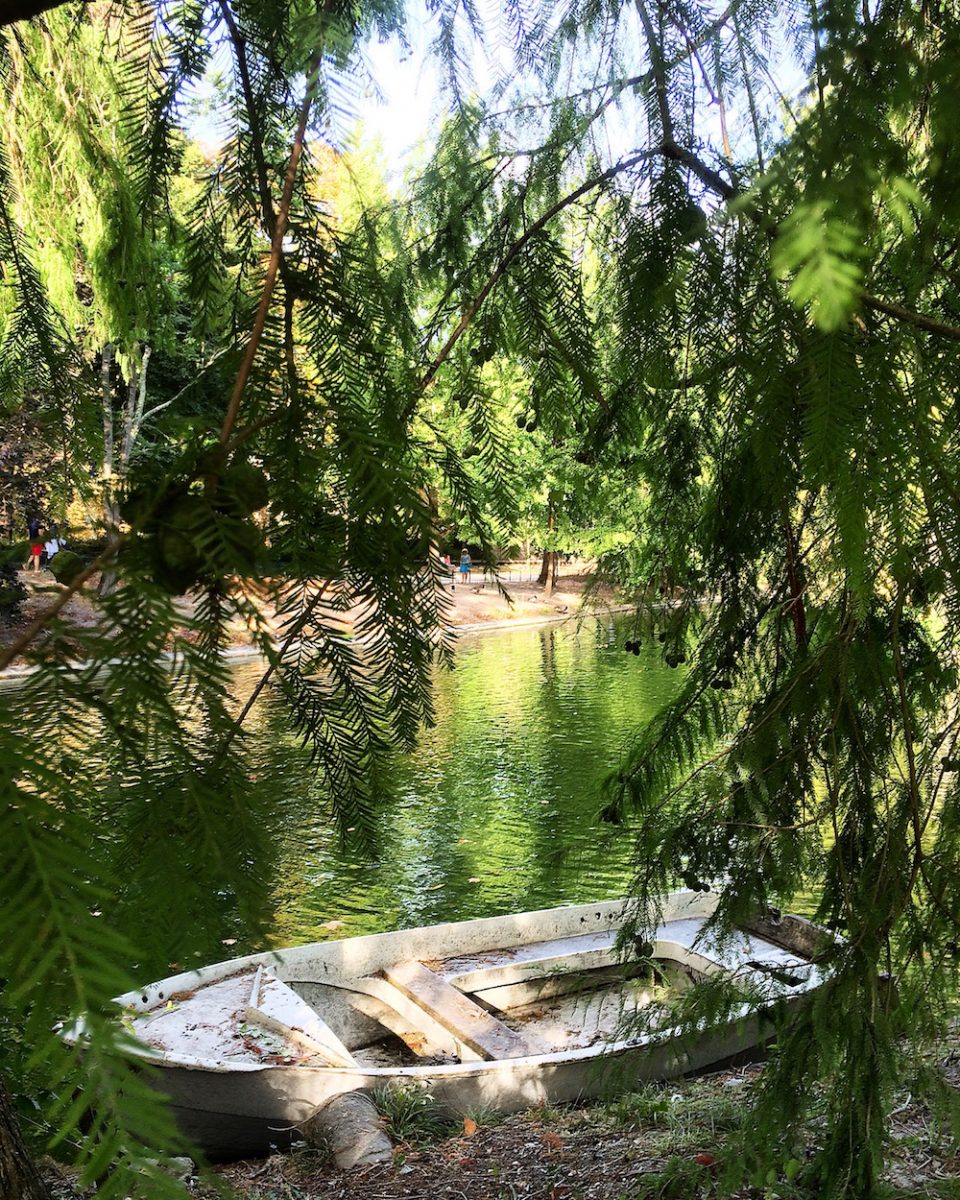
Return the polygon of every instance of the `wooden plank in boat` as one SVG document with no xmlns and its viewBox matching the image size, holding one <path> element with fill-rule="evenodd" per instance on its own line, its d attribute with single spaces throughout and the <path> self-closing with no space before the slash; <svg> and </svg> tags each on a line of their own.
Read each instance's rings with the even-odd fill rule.
<svg viewBox="0 0 960 1200">
<path fill-rule="evenodd" d="M 271 972 L 260 966 L 257 970 L 245 1014 L 247 1020 L 278 1033 L 308 1052 L 319 1056 L 332 1065 L 355 1066 L 355 1061 L 349 1050 L 315 1011 Z"/>
<path fill-rule="evenodd" d="M 830 945 L 833 940 L 829 932 L 804 919 L 788 914 L 776 919 L 758 914 L 752 920 L 741 922 L 741 929 L 768 944 L 772 944 L 790 952 L 801 960 L 814 958 Z"/>
<path fill-rule="evenodd" d="M 384 977 L 452 1033 L 458 1040 L 489 1060 L 521 1057 L 538 1052 L 523 1036 L 505 1025 L 419 961 L 406 961 L 384 968 Z"/>
<path fill-rule="evenodd" d="M 569 995 L 586 995 L 593 990 L 618 985 L 627 980 L 649 975 L 651 970 L 646 963 L 629 962 L 622 964 L 586 970 L 547 974 L 512 984 L 504 984 L 471 992 L 474 998 L 500 1011 L 506 1012 L 522 1006 Z"/>
<path fill-rule="evenodd" d="M 379 995 L 356 993 L 351 997 L 351 1004 L 360 1012 L 376 1021 L 406 1044 L 415 1055 L 422 1058 L 453 1061 L 459 1057 L 461 1061 L 478 1060 L 480 1056 L 463 1047 L 445 1027 L 431 1018 L 405 995 L 384 980 L 378 980 L 385 990 Z"/>
<path fill-rule="evenodd" d="M 442 964 L 442 977 L 461 991 L 475 992 L 483 989 L 515 983 L 557 972 L 584 970 L 613 965 L 621 960 L 615 947 L 617 930 L 604 930 L 552 939 L 447 959 Z"/>
<path fill-rule="evenodd" d="M 574 935 L 445 959 L 440 969 L 444 979 L 458 989 L 475 994 L 507 985 L 538 979 L 543 980 L 554 974 L 594 970 L 614 965 L 623 961 L 616 948 L 617 930 L 600 930 L 584 934 Z M 772 961 L 797 961 L 787 951 L 759 939 L 734 935 L 719 953 L 709 940 L 704 944 L 699 941 L 703 928 L 703 919 L 687 918 L 664 923 L 657 931 L 657 941 L 681 949 L 681 957 L 699 969 L 733 969 L 750 960 L 759 958 Z"/>
</svg>

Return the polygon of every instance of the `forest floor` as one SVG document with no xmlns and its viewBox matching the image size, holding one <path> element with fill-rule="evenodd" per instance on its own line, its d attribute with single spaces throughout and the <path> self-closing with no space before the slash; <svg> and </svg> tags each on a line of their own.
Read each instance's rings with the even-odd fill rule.
<svg viewBox="0 0 960 1200">
<path fill-rule="evenodd" d="M 453 626 L 464 631 L 502 624 L 508 625 L 540 622 L 577 614 L 584 604 L 589 584 L 589 562 L 574 561 L 561 567 L 556 587 L 550 595 L 536 580 L 540 561 L 512 564 L 503 570 L 500 581 L 507 593 L 503 594 L 493 579 L 474 572 L 470 583 L 460 583 L 459 574 L 451 577 L 449 620 Z M 0 628 L 0 647 L 11 643 L 62 590 L 47 570 L 36 573 L 19 572 L 28 592 L 20 620 L 13 626 Z M 73 625 L 90 628 L 96 625 L 97 612 L 87 593 L 79 593 L 68 600 L 61 617 Z M 251 644 L 249 631 L 239 619 L 230 628 L 232 649 L 238 651 Z M 176 601 L 186 623 L 193 613 L 193 601 L 189 595 Z M 609 608 L 616 600 L 610 593 L 601 591 L 591 599 L 602 608 Z M 89 588 L 95 593 L 97 580 L 94 576 Z"/>
<path fill-rule="evenodd" d="M 407 1109 L 405 1127 L 392 1129 L 395 1147 L 393 1162 L 346 1172 L 334 1170 L 321 1152 L 305 1145 L 270 1157 L 216 1167 L 213 1182 L 190 1177 L 188 1191 L 199 1200 L 222 1200 L 222 1184 L 239 1200 L 718 1200 L 814 1200 L 818 1191 L 801 1186 L 802 1169 L 792 1184 L 781 1177 L 731 1191 L 723 1186 L 723 1172 L 735 1136 L 763 1067 L 750 1066 L 692 1079 L 645 1086 L 642 1090 L 589 1106 L 539 1109 L 506 1118 L 484 1113 L 455 1127 L 441 1123 L 425 1107 L 413 1116 Z M 895 1107 L 885 1177 L 890 1200 L 956 1200 L 960 1195 L 960 1146 L 905 1089 Z M 960 1087 L 960 1037 L 941 1060 L 946 1079 Z M 57 1200 L 77 1200 L 65 1176 L 59 1176 Z M 391 1129 L 389 1105 L 383 1122 Z"/>
</svg>

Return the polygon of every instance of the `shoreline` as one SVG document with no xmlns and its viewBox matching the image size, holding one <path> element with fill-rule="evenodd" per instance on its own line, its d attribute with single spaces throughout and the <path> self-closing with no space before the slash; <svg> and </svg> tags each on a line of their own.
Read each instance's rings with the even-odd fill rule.
<svg viewBox="0 0 960 1200">
<path fill-rule="evenodd" d="M 502 632 L 507 630 L 528 628 L 593 618 L 597 619 L 633 610 L 633 605 L 619 604 L 602 608 L 582 607 L 570 612 L 549 614 L 490 621 L 479 621 L 451 624 L 450 629 L 457 639 L 461 634 L 473 635 L 486 632 Z M 45 667 L 39 664 L 10 665 L 0 673 L 0 690 L 13 689 L 24 684 Z M 254 644 L 226 647 L 221 653 L 221 660 L 239 664 L 265 659 L 263 652 Z M 89 660 L 68 660 L 62 665 L 75 670 L 82 670 L 89 666 Z M 174 666 L 179 656 L 175 651 L 164 651 L 160 656 L 160 661 Z M 124 659 L 106 659 L 101 665 L 101 669 L 122 666 Z"/>
</svg>

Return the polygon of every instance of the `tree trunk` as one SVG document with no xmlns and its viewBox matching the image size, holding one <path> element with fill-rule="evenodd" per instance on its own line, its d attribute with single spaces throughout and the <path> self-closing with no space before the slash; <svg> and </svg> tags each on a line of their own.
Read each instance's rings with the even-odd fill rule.
<svg viewBox="0 0 960 1200">
<path fill-rule="evenodd" d="M 102 482 L 105 504 L 112 494 L 112 480 L 114 464 L 114 422 L 112 380 L 111 376 L 113 360 L 113 345 L 108 342 L 103 346 L 101 360 L 101 399 L 104 445 L 103 453 Z"/>
<path fill-rule="evenodd" d="M 0 1200 L 51 1200 L 50 1192 L 41 1179 L 34 1163 L 25 1146 L 4 1080 L 0 1076 Z"/>
<path fill-rule="evenodd" d="M 537 581 L 538 585 L 542 586 L 546 585 L 549 577 L 550 569 L 551 552 L 545 550 L 543 553 L 541 566 Z"/>
<path fill-rule="evenodd" d="M 544 551 L 543 561 L 538 582 L 544 589 L 546 596 L 551 596 L 557 583 L 560 554 L 558 551 Z"/>
<path fill-rule="evenodd" d="M 104 347 L 101 382 L 104 431 L 103 503 L 103 519 L 108 534 L 115 533 L 121 521 L 116 495 L 118 486 L 125 479 L 133 449 L 145 416 L 146 397 L 146 373 L 151 351 L 149 346 L 144 347 L 139 370 L 132 367 L 128 381 L 118 449 L 115 420 L 113 388 L 110 374 L 113 358 L 112 346 L 108 345 Z M 108 595 L 116 587 L 117 575 L 114 566 L 107 566 L 102 573 L 98 592 L 100 596 Z M 157 411 L 167 405 L 160 405 L 151 412 Z"/>
<path fill-rule="evenodd" d="M 114 491 L 115 427 L 113 401 L 113 387 L 111 375 L 114 355 L 112 343 L 106 343 L 102 350 L 101 373 L 101 398 L 104 444 L 102 475 L 102 504 L 104 524 L 108 535 L 116 528 L 118 517 L 115 506 Z M 98 593 L 102 597 L 112 592 L 115 582 L 115 573 L 111 567 L 106 567 L 101 574 Z"/>
<path fill-rule="evenodd" d="M 349 1092 L 336 1097 L 324 1105 L 299 1127 L 308 1142 L 327 1150 L 338 1168 L 345 1170 L 391 1161 L 393 1154 L 392 1145 L 373 1103 L 368 1095 L 362 1092 Z"/>
<path fill-rule="evenodd" d="M 805 647 L 807 642 L 807 633 L 804 596 L 805 586 L 802 565 L 798 558 L 796 542 L 789 515 L 784 515 L 783 527 L 785 535 L 787 575 L 791 599 L 789 607 L 794 626 L 796 645 L 801 648 Z"/>
<path fill-rule="evenodd" d="M 546 595 L 550 596 L 556 584 L 557 576 L 557 564 L 559 556 L 557 550 L 544 550 L 540 573 L 537 581 L 539 585 L 544 587 Z M 548 540 L 555 529 L 556 523 L 556 514 L 552 495 L 548 502 Z"/>
</svg>

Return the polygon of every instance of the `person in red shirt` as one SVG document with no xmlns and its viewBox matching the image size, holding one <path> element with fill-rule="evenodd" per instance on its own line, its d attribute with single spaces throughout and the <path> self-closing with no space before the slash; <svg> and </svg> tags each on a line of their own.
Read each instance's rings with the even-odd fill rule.
<svg viewBox="0 0 960 1200">
<path fill-rule="evenodd" d="M 30 537 L 30 554 L 27 561 L 24 565 L 24 570 L 33 570 L 38 572 L 41 568 L 41 556 L 44 551 L 44 547 L 43 530 L 39 528 L 37 533 Z"/>
</svg>

